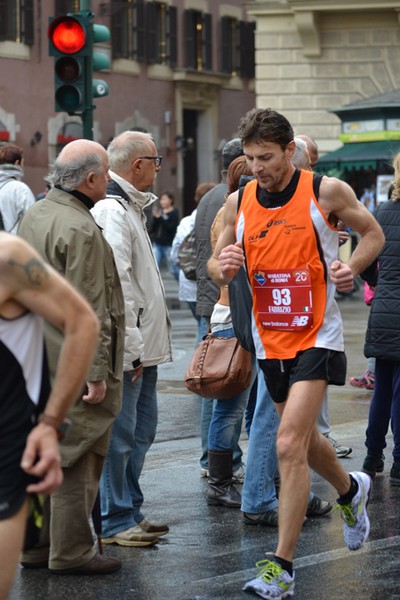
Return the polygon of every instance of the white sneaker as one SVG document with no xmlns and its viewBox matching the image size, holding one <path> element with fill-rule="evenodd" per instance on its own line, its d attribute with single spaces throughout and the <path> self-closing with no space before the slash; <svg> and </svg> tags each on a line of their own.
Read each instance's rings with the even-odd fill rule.
<svg viewBox="0 0 400 600">
<path fill-rule="evenodd" d="M 270 560 L 261 560 L 256 563 L 256 567 L 260 569 L 258 576 L 244 584 L 243 591 L 251 591 L 266 600 L 283 600 L 292 597 L 294 593 L 294 571 L 292 576 L 285 570 L 276 563 Z"/>
<path fill-rule="evenodd" d="M 207 478 L 209 477 L 209 473 L 208 469 L 201 467 L 200 470 L 200 477 L 203 478 Z"/>
<path fill-rule="evenodd" d="M 350 475 L 358 482 L 358 490 L 351 502 L 345 505 L 338 504 L 338 507 L 341 511 L 341 515 L 344 521 L 343 529 L 345 542 L 349 550 L 355 551 L 359 549 L 363 546 L 369 535 L 370 527 L 370 522 L 367 513 L 367 506 L 369 499 L 371 484 L 371 478 L 366 474 L 362 472 L 351 472 Z"/>
</svg>

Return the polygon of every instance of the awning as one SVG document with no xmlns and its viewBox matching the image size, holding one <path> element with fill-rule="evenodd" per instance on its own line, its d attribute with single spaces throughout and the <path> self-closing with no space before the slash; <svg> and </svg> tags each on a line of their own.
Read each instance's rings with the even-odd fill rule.
<svg viewBox="0 0 400 600">
<path fill-rule="evenodd" d="M 325 170 L 328 168 L 336 168 L 341 167 L 358 169 L 363 168 L 377 168 L 377 161 L 384 161 L 391 163 L 394 157 L 400 150 L 400 141 L 376 141 L 374 142 L 365 142 L 349 143 L 338 149 L 323 156 L 319 159 L 318 164 Z"/>
</svg>

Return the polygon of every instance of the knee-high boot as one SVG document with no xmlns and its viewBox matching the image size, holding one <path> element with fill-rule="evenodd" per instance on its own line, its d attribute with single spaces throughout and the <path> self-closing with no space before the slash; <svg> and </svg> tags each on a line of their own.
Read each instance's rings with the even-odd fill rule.
<svg viewBox="0 0 400 600">
<path fill-rule="evenodd" d="M 213 505 L 220 505 L 228 507 L 237 508 L 241 508 L 241 496 L 233 484 L 232 471 L 232 450 L 222 451 L 208 450 L 208 467 L 209 473 L 207 497 L 208 504 Z"/>
</svg>

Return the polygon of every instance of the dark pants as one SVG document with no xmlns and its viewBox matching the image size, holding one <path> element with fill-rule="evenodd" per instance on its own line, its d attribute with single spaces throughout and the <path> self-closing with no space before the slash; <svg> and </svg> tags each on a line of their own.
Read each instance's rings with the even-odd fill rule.
<svg viewBox="0 0 400 600">
<path fill-rule="evenodd" d="M 365 443 L 368 450 L 368 454 L 379 457 L 386 446 L 386 437 L 390 421 L 394 439 L 394 444 L 393 455 L 394 461 L 400 465 L 400 362 L 376 358 L 375 385 L 373 395 L 370 406 L 368 424 Z"/>
</svg>

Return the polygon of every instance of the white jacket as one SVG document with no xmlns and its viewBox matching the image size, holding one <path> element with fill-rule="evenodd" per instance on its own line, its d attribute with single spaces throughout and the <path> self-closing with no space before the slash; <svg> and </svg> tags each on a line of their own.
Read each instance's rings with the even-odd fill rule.
<svg viewBox="0 0 400 600">
<path fill-rule="evenodd" d="M 106 199 L 97 202 L 91 211 L 98 225 L 102 228 L 104 236 L 112 247 L 124 294 L 126 327 L 125 336 L 124 371 L 132 370 L 132 363 L 143 362 L 144 366 L 152 366 L 172 361 L 171 324 L 167 308 L 163 282 L 155 260 L 151 244 L 146 227 L 146 217 L 142 209 L 155 200 L 155 196 L 137 190 L 127 181 L 110 171 L 110 176 L 122 189 L 129 198 L 129 202 L 125 197 L 107 195 Z"/>
<path fill-rule="evenodd" d="M 35 202 L 35 198 L 29 187 L 21 181 L 24 172 L 20 166 L 12 164 L 5 163 L 0 165 L 0 211 L 3 223 L 4 230 L 10 233 L 16 234 L 20 220 L 27 211 Z"/>
</svg>

